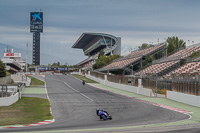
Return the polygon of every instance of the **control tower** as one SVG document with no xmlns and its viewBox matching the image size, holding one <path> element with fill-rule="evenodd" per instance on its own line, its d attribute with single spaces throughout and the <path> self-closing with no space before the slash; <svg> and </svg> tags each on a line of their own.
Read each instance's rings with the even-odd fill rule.
<svg viewBox="0 0 200 133">
<path fill-rule="evenodd" d="M 43 12 L 31 12 L 30 15 L 30 32 L 34 33 L 33 34 L 33 43 L 32 58 L 32 64 L 35 65 L 40 65 L 40 33 L 44 32 L 43 31 Z"/>
</svg>

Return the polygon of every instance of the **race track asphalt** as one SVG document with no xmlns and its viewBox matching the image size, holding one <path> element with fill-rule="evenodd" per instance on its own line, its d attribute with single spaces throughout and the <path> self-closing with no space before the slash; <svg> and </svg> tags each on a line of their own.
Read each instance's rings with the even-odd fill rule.
<svg viewBox="0 0 200 133">
<path fill-rule="evenodd" d="M 45 131 L 63 130 L 84 129 L 103 128 L 118 127 L 129 126 L 144 125 L 177 121 L 189 118 L 189 116 L 181 113 L 155 106 L 123 96 L 119 95 L 106 91 L 87 85 L 83 86 L 80 80 L 77 79 L 70 75 L 46 75 L 45 79 L 46 83 L 47 90 L 50 101 L 52 111 L 55 122 L 51 124 L 47 125 L 31 127 L 20 128 L 10 129 L 6 129 L 0 130 L 0 132 L 23 132 L 36 131 L 40 132 Z M 105 121 L 100 120 L 96 115 L 96 108 L 103 109 L 107 111 L 113 118 L 113 120 Z"/>
</svg>

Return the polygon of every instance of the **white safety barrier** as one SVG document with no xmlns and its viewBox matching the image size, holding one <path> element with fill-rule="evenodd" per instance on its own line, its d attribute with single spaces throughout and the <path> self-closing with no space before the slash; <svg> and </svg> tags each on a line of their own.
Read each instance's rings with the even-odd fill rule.
<svg viewBox="0 0 200 133">
<path fill-rule="evenodd" d="M 9 97 L 0 97 L 0 106 L 9 106 L 18 101 L 19 97 L 19 93 L 16 93 L 16 94 Z"/>
<path fill-rule="evenodd" d="M 72 74 L 81 75 L 80 72 L 73 72 L 69 73 Z"/>
<path fill-rule="evenodd" d="M 200 107 L 200 96 L 191 95 L 177 92 L 171 91 L 167 91 L 166 94 L 166 98 L 176 101 L 187 104 L 195 106 Z"/>
<path fill-rule="evenodd" d="M 31 80 L 31 78 L 27 77 L 26 76 L 27 80 L 26 79 L 25 84 L 26 86 L 30 86 Z"/>
<path fill-rule="evenodd" d="M 99 78 L 93 77 L 95 76 L 86 75 L 86 77 L 100 83 L 101 84 L 115 88 L 126 91 L 132 92 L 134 93 L 143 95 L 151 97 L 152 96 L 152 92 L 151 89 L 148 89 L 140 87 L 133 86 L 127 85 L 116 83 L 110 82 Z"/>
</svg>

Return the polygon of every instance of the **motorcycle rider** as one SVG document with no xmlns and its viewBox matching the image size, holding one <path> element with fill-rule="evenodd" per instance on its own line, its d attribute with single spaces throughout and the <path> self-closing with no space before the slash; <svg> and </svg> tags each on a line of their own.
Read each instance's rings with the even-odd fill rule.
<svg viewBox="0 0 200 133">
<path fill-rule="evenodd" d="M 85 80 L 82 80 L 82 84 L 85 85 Z"/>
<path fill-rule="evenodd" d="M 96 113 L 98 117 L 99 115 L 101 120 L 102 119 L 101 116 L 101 115 L 105 115 L 106 118 L 108 118 L 109 114 L 108 115 L 107 111 L 98 109 L 96 109 Z"/>
</svg>

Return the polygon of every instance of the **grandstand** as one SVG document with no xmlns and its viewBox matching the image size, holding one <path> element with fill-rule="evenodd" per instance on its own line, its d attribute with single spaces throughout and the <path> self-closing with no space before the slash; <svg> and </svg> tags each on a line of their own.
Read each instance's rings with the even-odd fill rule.
<svg viewBox="0 0 200 133">
<path fill-rule="evenodd" d="M 200 76 L 200 57 L 196 57 L 192 58 L 191 55 L 195 52 L 199 53 L 200 51 L 200 45 L 194 45 L 193 47 L 189 47 L 185 49 L 182 49 L 171 55 L 170 56 L 153 61 L 152 65 L 140 71 L 133 76 L 139 77 L 138 76 L 143 78 L 143 85 L 148 88 L 153 88 L 157 87 L 162 89 L 164 88 L 166 89 L 184 93 L 195 95 L 200 95 L 200 89 L 199 85 L 200 81 L 199 74 Z"/>
<path fill-rule="evenodd" d="M 172 71 L 169 73 L 163 76 L 162 79 L 172 79 L 173 76 L 177 76 L 190 75 L 200 74 L 200 61 L 196 62 L 187 63 L 184 65 L 178 68 L 173 71 Z"/>
<path fill-rule="evenodd" d="M 147 56 L 152 55 L 153 55 L 160 52 L 165 50 L 167 44 L 165 43 L 161 43 L 163 44 L 159 44 L 146 49 L 140 50 L 133 52 L 126 56 L 115 60 L 110 64 L 100 69 L 99 70 L 99 71 L 104 72 L 108 71 L 114 73 L 122 74 L 131 73 L 131 71 L 137 71 L 138 67 L 137 66 L 141 64 L 142 67 L 142 62 Z"/>
<path fill-rule="evenodd" d="M 165 78 L 165 77 L 169 77 L 171 71 L 175 70 L 174 75 L 175 74 L 187 73 L 194 72 L 191 70 L 195 69 L 194 70 L 198 67 L 198 63 L 197 62 L 191 63 L 186 64 L 186 66 L 184 65 L 184 61 L 188 61 L 186 60 L 189 59 L 193 52 L 200 52 L 200 46 L 196 45 L 198 46 L 191 47 L 177 51 L 177 52 L 167 57 L 162 58 L 158 60 L 153 61 L 153 63 L 152 65 L 137 73 L 135 75 L 152 75 L 162 76 Z M 200 58 L 195 59 L 198 61 L 199 59 Z M 180 67 L 180 69 L 178 70 L 175 69 L 179 69 L 178 68 Z M 162 75 L 166 75 L 164 76 Z M 182 66 L 183 65 L 185 66 Z"/>
<path fill-rule="evenodd" d="M 185 49 L 181 49 L 171 55 L 153 61 L 151 65 L 143 67 L 137 66 L 142 64 L 142 62 L 146 60 L 147 56 L 156 54 L 160 52 L 165 53 L 166 43 L 160 44 L 143 50 L 135 51 L 124 57 L 114 60 L 112 63 L 98 70 L 101 72 L 109 72 L 105 80 L 112 82 L 125 84 L 129 85 L 138 86 L 138 79 L 141 79 L 142 83 L 142 87 L 151 89 L 153 93 L 157 93 L 157 89 L 161 91 L 163 89 L 194 95 L 200 96 L 200 44 L 198 44 L 188 47 Z M 93 71 L 91 74 L 95 76 L 104 79 L 102 75 L 106 75 L 97 71 Z M 127 75 L 127 70 L 129 72 Z"/>
<path fill-rule="evenodd" d="M 145 74 L 150 75 L 154 75 L 156 74 L 158 76 L 163 75 L 163 73 L 167 73 L 168 72 L 174 68 L 177 68 L 179 65 L 180 61 L 170 61 L 172 62 L 168 62 L 157 64 L 152 65 L 146 68 L 135 74 L 136 75 L 143 75 Z"/>
<path fill-rule="evenodd" d="M 77 64 L 77 65 L 81 66 L 82 70 L 91 70 L 93 65 L 94 63 L 95 65 L 95 61 L 98 57 L 100 51 L 103 50 L 105 55 L 107 55 L 116 54 L 121 55 L 121 39 L 120 37 L 116 37 L 112 35 L 101 33 L 83 33 L 75 43 L 72 47 L 73 48 L 75 48 L 82 49 L 85 55 L 89 57 L 88 58 L 84 60 Z"/>
<path fill-rule="evenodd" d="M 154 64 L 157 63 L 165 62 L 175 60 L 185 59 L 191 56 L 193 52 L 199 52 L 200 50 L 200 46 L 196 46 L 192 47 L 180 50 L 177 52 L 167 57 L 163 58 L 160 59 L 153 62 Z"/>
</svg>

